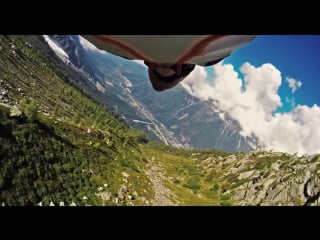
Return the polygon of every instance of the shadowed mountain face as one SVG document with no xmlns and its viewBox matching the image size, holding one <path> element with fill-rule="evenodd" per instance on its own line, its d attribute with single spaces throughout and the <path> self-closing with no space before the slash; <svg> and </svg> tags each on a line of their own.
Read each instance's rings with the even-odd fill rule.
<svg viewBox="0 0 320 240">
<path fill-rule="evenodd" d="M 60 51 L 64 64 L 48 46 L 42 36 L 0 36 L 0 206 L 14 206 L 37 205 L 41 206 L 108 205 L 124 206 L 151 205 L 205 205 L 209 206 L 232 205 L 319 205 L 320 191 L 320 155 L 300 157 L 280 152 L 256 151 L 232 154 L 217 150 L 183 149 L 149 141 L 143 132 L 129 127 L 125 121 L 154 131 L 154 136 L 170 143 L 177 141 L 174 137 L 169 138 L 172 133 L 198 136 L 199 132 L 205 135 L 206 124 L 214 126 L 218 134 L 232 140 L 232 123 L 219 120 L 209 104 L 189 97 L 182 88 L 176 88 L 165 95 L 146 90 L 149 83 L 145 78 L 138 80 L 139 74 L 143 75 L 143 67 L 130 62 L 136 68 L 132 74 L 125 60 L 118 65 L 106 65 L 118 70 L 111 73 L 120 81 L 114 84 L 109 80 L 89 79 L 87 74 L 74 66 L 64 52 Z M 120 114 L 115 114 L 89 94 L 93 94 L 101 99 L 113 100 L 118 110 L 127 109 L 126 114 L 137 118 L 121 118 Z M 136 82 L 129 81 L 129 73 L 137 77 Z M 198 124 L 197 129 L 188 129 L 191 123 Z M 133 93 L 144 96 L 140 102 Z M 181 142 L 188 144 L 188 139 L 181 138 Z M 168 127 L 160 124 L 165 120 Z M 165 109 L 172 110 L 165 115 Z M 139 88 L 138 83 L 146 86 Z M 101 89 L 106 86 L 105 93 Z M 92 69 L 99 66 L 98 62 Z"/>
<path fill-rule="evenodd" d="M 87 75 L 87 79 L 94 88 L 90 90 L 93 95 L 97 96 L 100 101 L 106 104 L 112 109 L 122 115 L 129 125 L 139 128 L 145 131 L 152 140 L 159 140 L 171 145 L 192 148 L 217 148 L 222 150 L 234 152 L 251 150 L 252 148 L 248 141 L 251 139 L 244 139 L 239 133 L 240 129 L 238 124 L 234 121 L 227 117 L 223 121 L 218 114 L 218 110 L 213 107 L 212 103 L 199 100 L 191 96 L 180 86 L 161 93 L 154 91 L 148 79 L 146 67 L 134 61 L 127 60 L 96 49 L 90 45 L 87 41 L 78 36 L 53 35 L 55 36 L 49 36 L 49 41 L 54 42 L 58 48 L 62 49 L 66 54 L 68 59 L 64 58 L 64 62 Z M 52 48 L 57 52 L 59 50 Z"/>
</svg>

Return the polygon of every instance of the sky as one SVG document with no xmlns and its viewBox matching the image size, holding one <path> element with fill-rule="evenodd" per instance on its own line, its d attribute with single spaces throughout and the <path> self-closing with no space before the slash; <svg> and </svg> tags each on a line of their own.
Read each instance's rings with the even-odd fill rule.
<svg viewBox="0 0 320 240">
<path fill-rule="evenodd" d="M 303 85 L 299 90 L 294 92 L 294 97 L 297 103 L 311 106 L 316 103 L 320 106 L 320 96 L 317 90 L 317 86 L 320 86 L 320 35 L 276 35 L 272 36 L 262 35 L 256 38 L 252 43 L 240 48 L 224 61 L 226 63 L 232 63 L 237 68 L 246 61 L 256 66 L 260 66 L 264 63 L 271 63 L 281 72 L 283 77 L 289 77 L 299 80 Z M 287 84 L 281 84 L 279 91 L 280 96 L 284 99 L 287 97 L 292 97 L 291 92 Z M 284 107 L 277 110 L 280 111 L 291 111 L 290 104 L 284 101 Z"/>
<path fill-rule="evenodd" d="M 320 35 L 260 35 L 252 42 L 238 49 L 222 62 L 211 67 L 197 67 L 181 84 L 190 94 L 203 100 L 210 100 L 221 112 L 220 117 L 226 114 L 238 122 L 242 129 L 240 134 L 245 137 L 255 137 L 257 141 L 257 147 L 275 151 L 287 152 L 300 155 L 308 155 L 320 153 L 320 95 L 318 94 L 320 70 Z"/>
<path fill-rule="evenodd" d="M 320 154 L 320 96 L 318 92 L 320 79 L 320 35 L 260 35 L 250 43 L 239 48 L 221 62 L 213 66 L 205 67 L 196 66 L 194 70 L 179 84 L 191 95 L 205 101 L 210 101 L 219 112 L 221 120 L 227 116 L 238 122 L 241 129 L 240 134 L 248 139 L 255 139 L 254 148 L 297 154 L 298 156 L 305 155 Z"/>
</svg>

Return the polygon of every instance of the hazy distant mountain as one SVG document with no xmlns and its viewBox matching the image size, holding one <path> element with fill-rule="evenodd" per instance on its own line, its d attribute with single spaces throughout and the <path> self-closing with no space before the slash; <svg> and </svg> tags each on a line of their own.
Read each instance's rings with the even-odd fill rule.
<svg viewBox="0 0 320 240">
<path fill-rule="evenodd" d="M 149 84 L 143 76 L 144 68 L 131 62 L 132 68 L 123 61 L 109 62 L 111 79 L 88 78 L 89 72 L 103 75 L 107 68 L 99 69 L 99 64 L 92 65 L 84 61 L 76 66 L 64 50 L 50 43 L 64 60 L 64 64 L 48 46 L 41 36 L 0 36 L 1 51 L 0 58 L 0 206 L 16 206 L 37 205 L 41 206 L 108 205 L 122 206 L 159 205 L 273 205 L 319 205 L 320 191 L 320 155 L 304 156 L 291 155 L 286 153 L 265 151 L 255 151 L 231 154 L 213 149 L 207 150 L 188 150 L 151 142 L 142 131 L 130 127 L 123 120 L 87 93 L 89 92 L 110 104 L 111 99 L 119 111 L 125 110 L 126 120 L 133 125 L 149 128 L 149 132 L 170 143 L 179 143 L 177 139 L 187 145 L 189 140 L 201 144 L 210 137 L 222 145 L 236 144 L 237 138 L 236 125 L 228 120 L 222 121 L 217 115 L 216 109 L 210 109 L 210 104 L 194 99 L 187 95 L 183 89 L 178 87 L 164 94 L 151 91 Z M 75 54 L 74 58 L 88 59 L 85 54 Z M 89 69 L 86 74 L 83 69 Z M 210 127 L 211 132 L 205 132 Z"/>
<path fill-rule="evenodd" d="M 200 148 L 217 148 L 228 151 L 248 151 L 252 148 L 247 139 L 244 139 L 239 133 L 239 125 L 234 121 L 226 117 L 223 119 L 219 118 L 218 109 L 214 109 L 209 102 L 202 101 L 191 96 L 180 86 L 165 92 L 159 93 L 153 90 L 147 76 L 147 72 L 145 66 L 134 61 L 130 61 L 105 52 L 96 50 L 90 43 L 78 36 L 71 36 L 55 35 L 53 36 L 45 37 L 49 43 L 51 40 L 57 47 L 52 47 L 52 43 L 50 45 L 56 53 L 63 51 L 66 56 L 60 57 L 69 65 L 87 74 L 88 80 L 100 92 L 98 98 L 123 116 L 130 125 L 145 130 L 148 135 L 153 139 L 159 139 L 165 143 L 177 146 Z M 97 95 L 96 91 L 93 94 Z"/>
</svg>

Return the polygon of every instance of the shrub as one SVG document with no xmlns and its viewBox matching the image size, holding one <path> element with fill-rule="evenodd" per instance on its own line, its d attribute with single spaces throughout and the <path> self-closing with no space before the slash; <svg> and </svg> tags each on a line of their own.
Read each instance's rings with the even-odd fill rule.
<svg viewBox="0 0 320 240">
<path fill-rule="evenodd" d="M 200 189 L 200 186 L 197 179 L 193 178 L 192 178 L 188 180 L 186 184 L 184 184 L 184 187 L 194 190 L 196 190 Z"/>
</svg>

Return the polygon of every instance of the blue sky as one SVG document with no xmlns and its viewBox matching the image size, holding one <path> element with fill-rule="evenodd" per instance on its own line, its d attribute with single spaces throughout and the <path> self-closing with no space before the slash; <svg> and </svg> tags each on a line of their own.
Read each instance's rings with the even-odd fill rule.
<svg viewBox="0 0 320 240">
<path fill-rule="evenodd" d="M 224 63 L 230 63 L 234 65 L 235 69 L 240 75 L 239 68 L 244 62 L 248 62 L 257 67 L 258 67 L 265 63 L 271 63 L 282 73 L 282 83 L 279 89 L 279 94 L 282 100 L 283 106 L 276 111 L 279 112 L 286 112 L 292 110 L 292 106 L 284 99 L 294 97 L 296 105 L 301 104 L 311 106 L 315 104 L 320 105 L 320 96 L 319 92 L 320 82 L 320 35 L 259 35 L 253 42 L 238 49 L 230 56 L 224 60 Z M 301 88 L 292 93 L 285 79 L 287 76 L 303 82 Z"/>
<path fill-rule="evenodd" d="M 244 137 L 254 137 L 253 148 L 259 148 L 301 155 L 320 154 L 320 101 L 320 97 L 318 93 L 320 70 L 320 35 L 315 36 L 309 35 L 260 35 L 250 43 L 239 48 L 221 63 L 205 68 L 197 66 L 180 85 L 191 95 L 201 100 L 210 102 L 216 114 L 223 120 L 227 117 L 239 122 L 240 134 Z M 240 88 L 245 78 L 247 82 L 245 89 Z M 238 70 L 242 66 L 243 74 Z"/>
<path fill-rule="evenodd" d="M 319 89 L 320 85 L 320 68 L 320 35 L 315 36 L 309 35 L 260 35 L 250 43 L 237 49 L 221 63 L 205 68 L 197 67 L 181 84 L 190 94 L 202 100 L 210 100 L 214 108 L 219 110 L 219 116 L 223 119 L 227 116 L 238 122 L 241 129 L 240 134 L 244 137 L 255 137 L 256 141 L 253 145 L 260 148 L 283 152 L 295 153 L 299 155 L 308 154 L 320 154 L 320 105 Z M 248 84 L 242 89 L 244 78 Z M 238 69 L 242 67 L 243 75 Z"/>
</svg>

